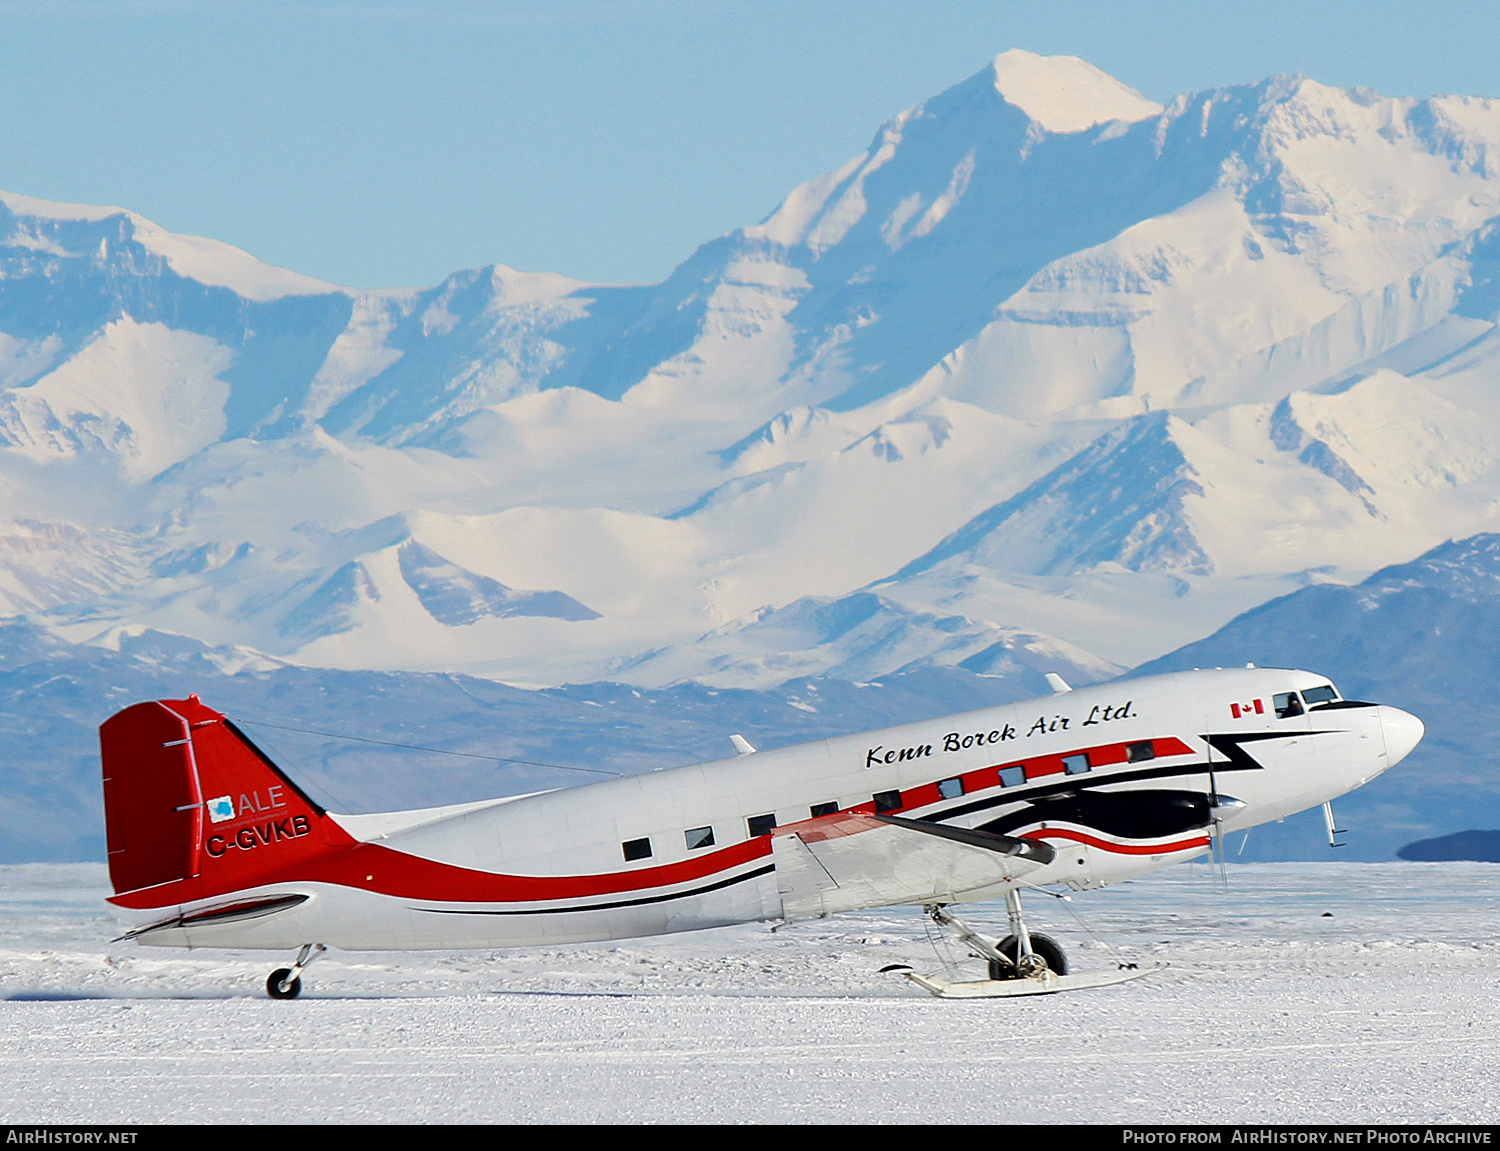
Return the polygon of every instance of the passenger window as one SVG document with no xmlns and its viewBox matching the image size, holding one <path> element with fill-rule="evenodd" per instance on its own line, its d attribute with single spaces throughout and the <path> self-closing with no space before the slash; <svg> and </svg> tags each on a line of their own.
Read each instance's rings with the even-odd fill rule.
<svg viewBox="0 0 1500 1151">
<path fill-rule="evenodd" d="M 828 802 L 811 805 L 810 810 L 811 816 L 815 818 L 830 815 L 836 814 L 839 810 L 837 802 Z"/>
<path fill-rule="evenodd" d="M 1150 740 L 1127 745 L 1126 749 L 1127 761 L 1133 763 L 1155 759 L 1154 745 Z"/>
<path fill-rule="evenodd" d="M 1025 768 L 1022 764 L 1000 769 L 999 778 L 1002 787 L 1016 786 L 1026 782 Z"/>
<path fill-rule="evenodd" d="M 962 780 L 958 778 L 952 778 L 938 782 L 938 790 L 941 797 L 945 799 L 957 798 L 963 795 L 965 791 Z"/>
<path fill-rule="evenodd" d="M 777 825 L 775 814 L 766 814 L 747 818 L 748 834 L 752 838 L 770 834 Z"/>
<path fill-rule="evenodd" d="M 715 842 L 712 826 L 690 829 L 685 831 L 686 846 L 690 850 L 713 846 Z"/>
<path fill-rule="evenodd" d="M 1283 719 L 1303 715 L 1304 710 L 1297 694 L 1293 692 L 1273 696 L 1273 704 L 1276 716 Z"/>
<path fill-rule="evenodd" d="M 625 861 L 635 861 L 652 857 L 652 851 L 649 837 L 629 841 L 625 841 L 622 845 Z"/>
<path fill-rule="evenodd" d="M 1331 685 L 1325 685 L 1306 690 L 1301 693 L 1304 701 L 1309 707 L 1324 703 L 1333 701 L 1337 699 L 1337 693 Z"/>
<path fill-rule="evenodd" d="M 1090 771 L 1090 765 L 1086 754 L 1078 754 L 1063 757 L 1062 762 L 1065 773 L 1069 775 L 1083 774 Z"/>
<path fill-rule="evenodd" d="M 873 797 L 877 813 L 899 810 L 903 806 L 901 794 L 899 790 L 875 793 Z"/>
</svg>

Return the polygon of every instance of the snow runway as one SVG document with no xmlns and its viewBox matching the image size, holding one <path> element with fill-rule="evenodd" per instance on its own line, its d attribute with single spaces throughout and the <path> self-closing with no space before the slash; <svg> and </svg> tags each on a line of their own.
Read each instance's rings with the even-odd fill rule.
<svg viewBox="0 0 1500 1151">
<path fill-rule="evenodd" d="M 450 954 L 334 953 L 311 967 L 302 1000 L 272 1003 L 260 989 L 268 970 L 288 957 L 235 952 L 183 952 L 107 943 L 115 928 L 101 910 L 103 868 L 92 865 L 30 865 L 0 869 L 0 1121 L 15 1123 L 272 1122 L 850 1122 L 1495 1123 L 1500 1095 L 1500 865 L 1339 863 L 1231 866 L 1225 893 L 1205 865 L 1188 865 L 1063 904 L 1033 896 L 1027 907 L 1033 927 L 1061 939 L 1077 970 L 1112 966 L 1113 958 L 1171 962 L 1169 969 L 1121 986 L 1023 1000 L 939 1001 L 877 968 L 895 961 L 942 973 L 919 914 L 902 908 L 769 932 L 764 925 L 608 946 Z M 981 931 L 1005 932 L 998 904 L 965 914 Z"/>
</svg>

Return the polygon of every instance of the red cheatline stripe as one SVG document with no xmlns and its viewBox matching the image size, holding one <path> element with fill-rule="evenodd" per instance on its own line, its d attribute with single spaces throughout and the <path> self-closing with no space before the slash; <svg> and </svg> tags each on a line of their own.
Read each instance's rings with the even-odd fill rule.
<svg viewBox="0 0 1500 1151">
<path fill-rule="evenodd" d="M 528 876 L 491 873 L 454 866 L 367 843 L 325 859 L 310 861 L 296 876 L 302 881 L 331 883 L 390 896 L 436 902 L 472 902 L 511 903 L 570 899 L 628 892 L 638 892 L 704 879 L 771 854 L 770 837 L 761 836 L 716 852 L 671 864 L 611 873 L 569 876 Z"/>
<path fill-rule="evenodd" d="M 966 793 L 982 791 L 999 786 L 999 772 L 1006 767 L 1024 766 L 1027 782 L 1047 776 L 1065 772 L 1064 757 L 1082 754 L 1087 755 L 1091 769 L 1129 763 L 1128 747 L 1137 743 L 1153 744 L 1156 759 L 1194 754 L 1193 749 L 1177 737 L 1160 737 L 1150 740 L 1134 740 L 1076 748 L 1047 755 L 1023 755 L 983 768 L 962 772 L 960 776 Z M 903 790 L 904 808 L 911 809 L 939 802 L 935 781 L 930 785 Z"/>
<path fill-rule="evenodd" d="M 1041 840 L 1053 838 L 1071 839 L 1099 849 L 1119 854 L 1140 855 L 1165 854 L 1208 846 L 1211 840 L 1206 836 L 1164 844 L 1151 845 L 1119 844 L 1103 840 L 1085 833 L 1063 828 L 1044 828 L 1023 833 L 1022 838 Z"/>
</svg>

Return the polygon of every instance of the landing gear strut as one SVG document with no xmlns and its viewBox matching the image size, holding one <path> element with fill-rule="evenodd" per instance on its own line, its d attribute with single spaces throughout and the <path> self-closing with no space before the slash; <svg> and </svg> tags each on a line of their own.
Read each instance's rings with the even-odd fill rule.
<svg viewBox="0 0 1500 1151">
<path fill-rule="evenodd" d="M 1019 892 L 1013 888 L 1005 894 L 1005 901 L 1012 934 L 995 944 L 988 942 L 941 905 L 930 905 L 925 909 L 936 923 L 950 930 L 988 962 L 989 979 L 996 981 L 1023 978 L 1043 978 L 1067 974 L 1067 961 L 1062 948 L 1048 936 L 1031 934 L 1024 923 Z"/>
<path fill-rule="evenodd" d="M 272 972 L 266 981 L 266 989 L 269 996 L 274 999 L 294 999 L 301 994 L 301 974 L 311 962 L 326 951 L 326 947 L 320 943 L 302 945 L 292 968 L 281 968 Z"/>
</svg>

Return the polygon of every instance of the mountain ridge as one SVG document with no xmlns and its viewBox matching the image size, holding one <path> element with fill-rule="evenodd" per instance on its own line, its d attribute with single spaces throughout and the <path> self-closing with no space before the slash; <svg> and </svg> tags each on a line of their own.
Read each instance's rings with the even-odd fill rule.
<svg viewBox="0 0 1500 1151">
<path fill-rule="evenodd" d="M 461 270 L 431 288 L 359 293 L 264 266 L 226 244 L 169 234 L 126 210 L 0 199 L 0 608 L 76 641 L 138 626 L 327 667 L 457 671 L 525 684 L 587 682 L 621 674 L 648 688 L 742 672 L 763 683 L 767 654 L 723 645 L 768 634 L 770 612 L 876 592 L 896 629 L 937 668 L 955 652 L 932 621 L 963 620 L 964 635 L 1020 635 L 1090 667 L 1129 667 L 1210 632 L 1250 607 L 1312 582 L 1355 582 L 1399 558 L 1498 526 L 1500 430 L 1492 405 L 1500 352 L 1495 240 L 1500 211 L 1500 104 L 1477 98 L 1394 99 L 1290 76 L 1184 95 L 1158 106 L 1079 59 L 1014 52 L 880 126 L 861 155 L 792 191 L 766 219 L 706 241 L 660 285 L 603 285 L 493 265 Z M 786 665 L 835 669 L 856 658 L 832 635 Z M 441 560 L 445 593 L 392 550 L 406 540 Z M 557 611 L 509 611 L 517 588 Z"/>
</svg>

